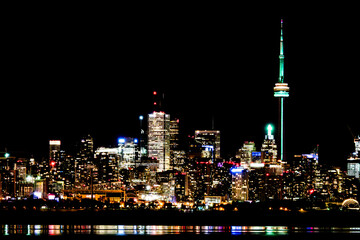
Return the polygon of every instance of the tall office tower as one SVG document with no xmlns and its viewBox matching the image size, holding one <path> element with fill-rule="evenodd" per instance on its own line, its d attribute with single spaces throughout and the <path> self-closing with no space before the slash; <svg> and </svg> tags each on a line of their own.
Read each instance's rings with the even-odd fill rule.
<svg viewBox="0 0 360 240">
<path fill-rule="evenodd" d="M 153 111 L 155 112 L 148 114 L 148 157 L 152 158 L 156 158 L 158 161 L 158 172 L 170 170 L 171 169 L 170 158 L 170 115 L 163 112 L 157 112 Z"/>
<path fill-rule="evenodd" d="M 118 153 L 120 158 L 119 165 L 120 169 L 126 169 L 133 168 L 137 166 L 137 162 L 140 163 L 140 161 L 138 161 L 139 156 L 140 156 L 138 144 L 139 144 L 139 140 L 136 138 L 127 138 L 122 137 L 118 138 Z"/>
<path fill-rule="evenodd" d="M 60 167 L 61 173 L 62 181 L 64 181 L 64 188 L 66 189 L 70 189 L 74 188 L 75 178 L 75 159 L 73 156 L 65 154 L 65 152 L 63 151 L 61 151 L 61 162 L 62 162 Z"/>
<path fill-rule="evenodd" d="M 50 140 L 49 143 L 49 177 L 50 181 L 54 181 L 58 180 L 59 176 L 58 177 L 58 172 L 60 165 L 60 157 L 61 141 L 59 140 Z"/>
<path fill-rule="evenodd" d="M 354 139 L 355 147 L 355 151 L 347 160 L 347 174 L 348 176 L 352 176 L 359 179 L 360 177 L 360 139 L 359 137 Z"/>
<path fill-rule="evenodd" d="M 93 138 L 89 135 L 87 135 L 87 136 L 81 139 L 80 146 L 80 153 L 81 157 L 92 158 L 93 158 L 94 152 L 94 147 Z"/>
<path fill-rule="evenodd" d="M 250 141 L 251 142 L 245 141 L 241 149 L 239 149 L 237 155 L 236 153 L 236 158 L 239 158 L 241 162 L 241 166 L 244 166 L 245 168 L 249 168 L 250 164 L 252 161 L 252 152 L 255 152 L 256 150 L 255 143 Z"/>
<path fill-rule="evenodd" d="M 239 201 L 243 202 L 249 199 L 249 185 L 248 181 L 249 175 L 247 170 L 242 167 L 236 167 L 238 168 L 233 168 L 230 170 L 232 175 L 232 200 L 235 201 Z"/>
<path fill-rule="evenodd" d="M 186 153 L 182 148 L 180 144 L 180 136 L 179 123 L 179 119 L 175 119 L 170 121 L 170 159 L 171 169 L 182 171 L 185 157 Z"/>
<path fill-rule="evenodd" d="M 119 173 L 119 149 L 117 148 L 111 148 L 99 147 L 95 152 L 95 157 L 97 164 L 98 169 L 93 169 L 93 183 L 98 182 L 99 184 L 103 184 L 111 182 L 115 182 L 119 181 L 120 178 Z"/>
<path fill-rule="evenodd" d="M 59 158 L 60 151 L 61 145 L 61 141 L 59 140 L 50 140 L 49 143 L 49 160 L 51 161 L 55 161 L 55 159 Z"/>
<path fill-rule="evenodd" d="M 354 139 L 355 147 L 355 152 L 358 158 L 359 156 L 360 158 L 360 136 L 358 136 L 358 137 Z"/>
<path fill-rule="evenodd" d="M 77 187 L 81 187 L 90 185 L 91 175 L 94 171 L 94 169 L 96 169 L 94 161 L 94 159 L 93 138 L 89 135 L 87 135 L 87 136 L 81 139 L 80 142 L 80 148 L 75 160 L 75 186 Z"/>
<path fill-rule="evenodd" d="M 146 139 L 145 132 L 143 124 L 143 119 L 144 119 L 143 115 L 141 115 L 139 116 L 140 126 L 140 130 L 139 141 L 140 157 L 144 157 L 148 155 L 147 154 Z"/>
<path fill-rule="evenodd" d="M 196 130 L 195 133 L 195 141 L 199 142 L 202 146 L 204 149 L 202 152 L 202 157 L 205 158 L 210 158 L 214 159 L 214 156 L 216 159 L 220 158 L 220 131 L 216 130 Z"/>
<path fill-rule="evenodd" d="M 280 149 L 279 160 L 284 161 L 285 161 L 284 156 L 284 99 L 288 97 L 289 97 L 289 89 L 288 84 L 284 82 L 284 58 L 283 37 L 283 20 L 281 20 L 281 24 L 280 45 L 279 66 L 279 78 L 278 83 L 275 84 L 274 91 L 274 97 L 280 98 L 279 99 L 279 124 L 278 128 L 280 131 L 279 130 L 280 144 Z"/>
<path fill-rule="evenodd" d="M 275 142 L 274 135 L 272 135 L 272 132 L 273 128 L 271 124 L 270 123 L 267 127 L 267 135 L 265 135 L 265 139 L 263 143 L 261 148 L 262 156 L 262 162 L 264 162 L 266 164 L 276 164 L 277 162 L 277 146 Z"/>
<path fill-rule="evenodd" d="M 177 150 L 179 147 L 179 119 L 175 119 L 170 121 L 170 149 L 173 150 Z"/>
</svg>

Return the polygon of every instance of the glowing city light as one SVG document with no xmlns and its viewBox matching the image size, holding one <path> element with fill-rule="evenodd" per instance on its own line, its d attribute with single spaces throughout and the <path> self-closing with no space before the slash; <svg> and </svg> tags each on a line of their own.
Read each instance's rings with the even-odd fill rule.
<svg viewBox="0 0 360 240">
<path fill-rule="evenodd" d="M 241 173 L 245 170 L 244 169 L 243 167 L 239 167 L 235 168 L 232 168 L 231 167 L 230 172 L 234 174 L 237 173 Z"/>
<path fill-rule="evenodd" d="M 267 125 L 268 136 L 272 135 L 272 130 L 274 129 L 272 125 L 270 124 Z"/>
</svg>

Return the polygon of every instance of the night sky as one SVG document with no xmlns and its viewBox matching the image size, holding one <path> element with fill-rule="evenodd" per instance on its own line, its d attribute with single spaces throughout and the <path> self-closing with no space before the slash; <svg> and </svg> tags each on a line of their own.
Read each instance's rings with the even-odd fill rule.
<svg viewBox="0 0 360 240">
<path fill-rule="evenodd" d="M 25 152 L 47 155 L 49 139 L 61 139 L 64 146 L 71 147 L 85 134 L 91 133 L 97 146 L 115 144 L 118 136 L 137 136 L 139 129 L 139 115 L 146 115 L 152 111 L 153 90 L 164 93 L 165 111 L 180 119 L 183 135 L 194 134 L 195 129 L 211 129 L 213 117 L 216 129 L 221 130 L 222 157 L 231 156 L 247 140 L 255 142 L 259 151 L 265 134 L 265 124 L 270 123 L 277 124 L 278 104 L 273 95 L 273 86 L 278 79 L 280 19 L 284 17 L 285 81 L 290 85 L 290 97 L 285 101 L 286 149 L 288 158 L 295 154 L 308 153 L 320 143 L 320 162 L 344 166 L 348 155 L 354 148 L 352 134 L 360 135 L 359 110 L 359 37 L 358 32 L 360 21 L 359 17 L 348 12 L 316 14 L 256 16 L 244 16 L 244 11 L 236 11 L 231 6 L 219 8 L 215 6 L 210 9 L 201 9 L 185 11 L 173 8 L 163 11 L 148 11 L 136 8 L 107 11 L 107 8 L 78 9 L 66 11 L 51 8 L 47 11 L 14 11 L 5 19 L 3 33 L 4 38 L 1 89 L 2 106 L 0 148 L 19 155 Z"/>
</svg>

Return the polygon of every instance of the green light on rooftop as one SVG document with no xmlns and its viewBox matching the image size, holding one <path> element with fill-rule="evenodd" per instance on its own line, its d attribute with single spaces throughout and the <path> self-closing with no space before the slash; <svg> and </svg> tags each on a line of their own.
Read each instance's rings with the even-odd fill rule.
<svg viewBox="0 0 360 240">
<path fill-rule="evenodd" d="M 272 135 L 272 131 L 274 130 L 274 126 L 273 128 L 272 124 L 268 124 L 266 130 L 267 128 L 267 132 L 268 134 L 266 135 L 270 135 L 268 136 Z"/>
</svg>

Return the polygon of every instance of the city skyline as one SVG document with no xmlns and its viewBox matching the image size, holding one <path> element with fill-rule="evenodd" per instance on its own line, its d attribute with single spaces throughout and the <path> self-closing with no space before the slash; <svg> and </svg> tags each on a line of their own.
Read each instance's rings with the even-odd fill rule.
<svg viewBox="0 0 360 240">
<path fill-rule="evenodd" d="M 103 31 L 104 37 L 95 37 L 89 42 L 90 26 L 86 25 L 84 32 L 76 32 L 70 20 L 55 24 L 62 34 L 61 40 L 56 38 L 56 30 L 49 31 L 50 39 L 42 45 L 36 41 L 48 35 L 43 32 L 49 23 L 41 23 L 38 29 L 29 31 L 29 26 L 23 26 L 31 38 L 28 43 L 37 47 L 39 53 L 21 47 L 19 42 L 12 43 L 12 47 L 19 47 L 17 53 L 23 61 L 11 56 L 6 74 L 4 101 L 6 117 L 2 119 L 2 133 L 0 146 L 10 151 L 47 152 L 49 139 L 60 139 L 69 146 L 88 133 L 92 134 L 97 146 L 115 144 L 118 136 L 134 137 L 139 131 L 139 115 L 147 116 L 152 110 L 152 91 L 156 90 L 165 94 L 166 109 L 172 116 L 179 117 L 185 133 L 190 134 L 199 129 L 211 129 L 214 118 L 214 128 L 221 131 L 223 157 L 235 154 L 245 141 L 254 141 L 259 148 L 264 137 L 266 123 L 277 123 L 277 102 L 273 95 L 273 86 L 278 80 L 280 17 L 276 16 L 270 19 L 241 19 L 237 21 L 235 15 L 221 20 L 203 23 L 199 16 L 180 23 L 173 19 L 167 23 L 153 21 L 154 28 L 149 24 L 141 25 L 139 20 L 127 25 L 123 35 L 112 35 L 107 32 L 115 25 L 109 23 L 105 29 L 97 28 L 97 32 Z M 360 130 L 355 118 L 357 90 L 354 79 L 356 60 L 350 62 L 350 57 L 358 52 L 355 34 L 352 30 L 359 23 L 350 16 L 346 17 L 315 16 L 311 18 L 284 17 L 285 59 L 285 78 L 293 92 L 287 102 L 286 131 L 286 145 L 289 157 L 293 154 L 309 152 L 320 143 L 320 160 L 345 167 L 347 155 L 353 151 L 353 134 L 358 135 Z M 96 42 L 92 58 L 86 48 Z M 120 48 L 116 41 L 121 36 L 126 36 Z M 142 33 L 134 31 L 138 25 L 143 27 Z M 121 61 L 115 59 L 122 51 L 124 56 Z M 32 80 L 19 84 L 19 80 L 28 78 Z M 50 78 L 48 85 L 42 85 L 43 81 Z M 343 31 L 352 37 L 343 37 Z M 104 47 L 107 38 L 111 43 Z M 351 51 L 345 50 L 343 46 L 348 46 Z M 168 30 L 171 24 L 177 27 Z M 103 63 L 99 58 L 107 59 Z M 99 80 L 95 84 L 90 81 Z"/>
</svg>

